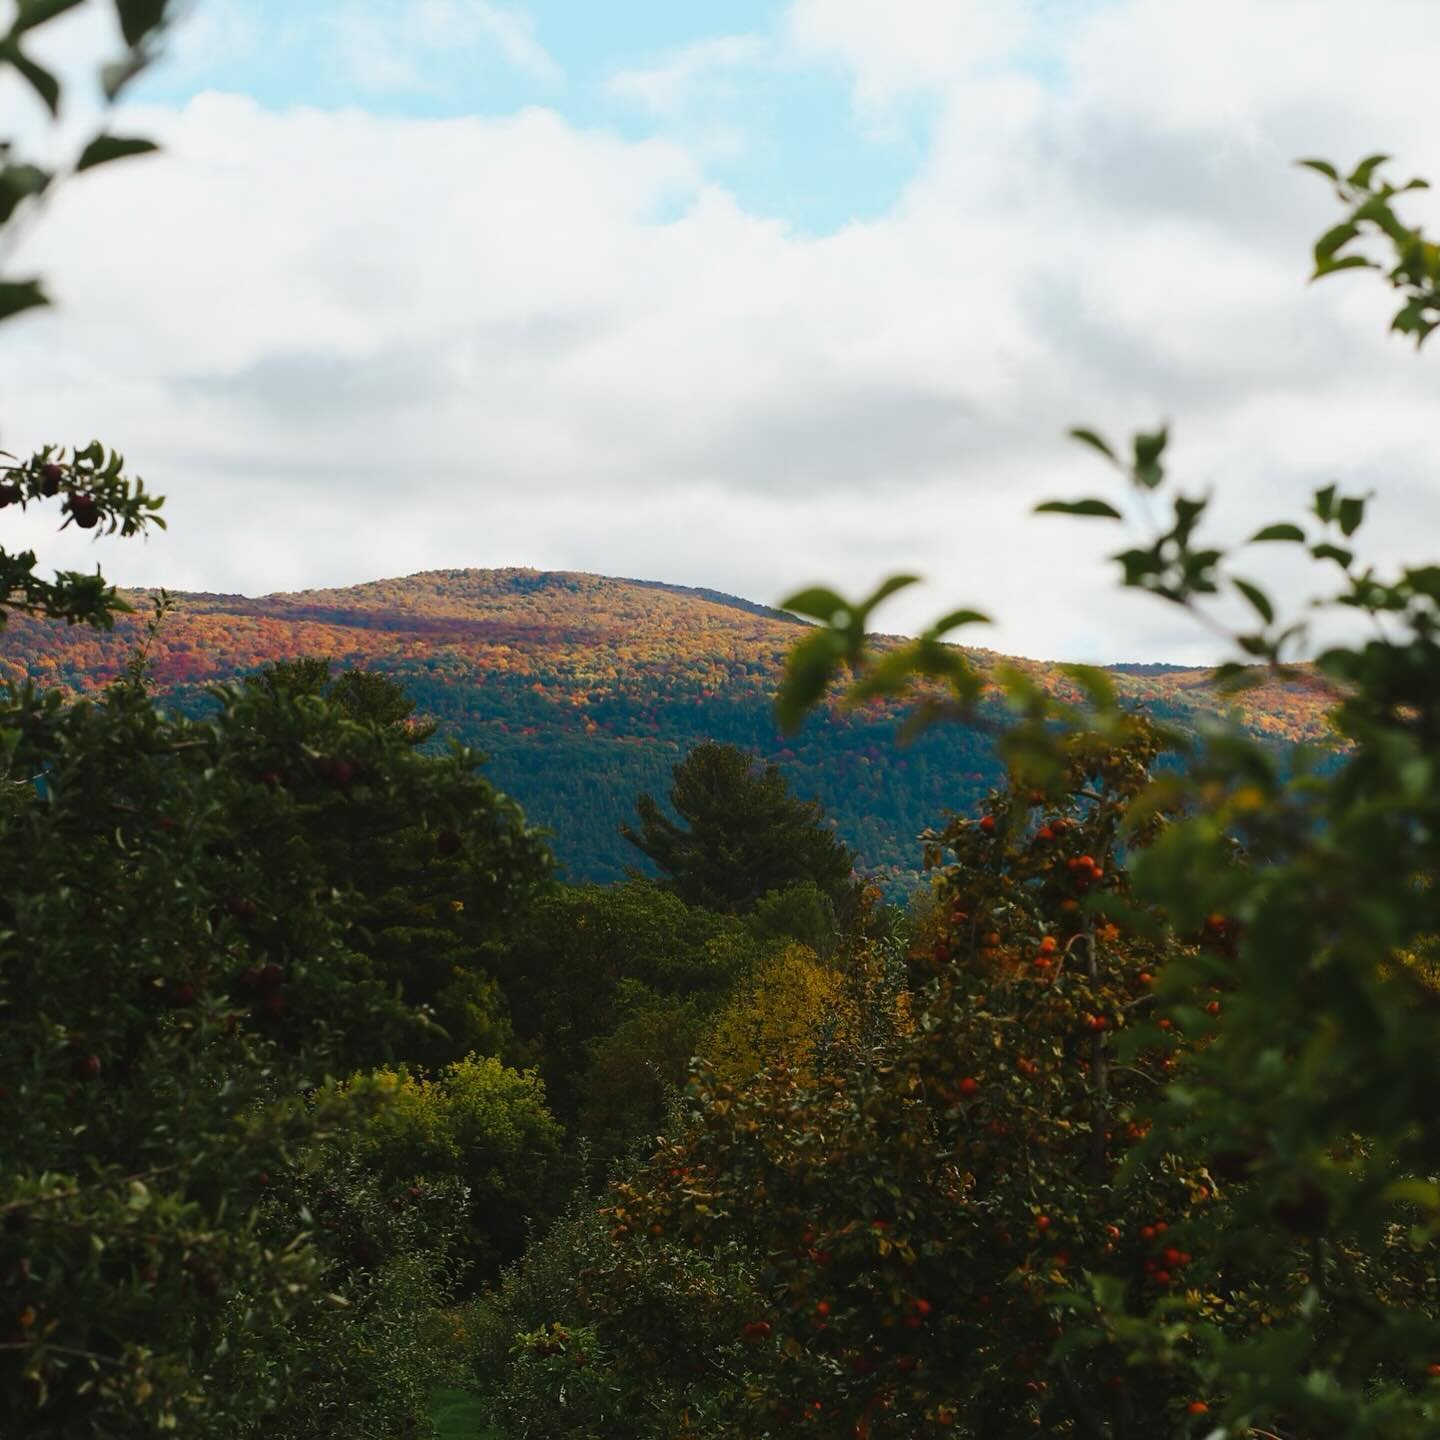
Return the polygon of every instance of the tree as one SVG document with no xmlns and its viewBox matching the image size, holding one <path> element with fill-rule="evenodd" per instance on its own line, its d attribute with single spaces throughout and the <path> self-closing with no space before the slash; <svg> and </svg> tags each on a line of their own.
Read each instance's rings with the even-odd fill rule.
<svg viewBox="0 0 1440 1440">
<path fill-rule="evenodd" d="M 842 911 L 849 910 L 854 901 L 853 855 L 825 823 L 820 805 L 791 796 L 782 772 L 773 764 L 761 768 L 744 752 L 732 746 L 704 743 L 674 767 L 670 800 L 682 823 L 671 821 L 651 795 L 643 794 L 636 803 L 641 827 L 622 826 L 622 834 L 657 865 L 670 888 L 688 903 L 735 915 L 750 911 L 769 892 L 810 880 Z"/>
<path fill-rule="evenodd" d="M 968 1433 L 1001 1436 L 1061 1433 L 1072 1394 L 1108 1423 L 1127 1408 L 1160 1417 L 1194 1400 L 1163 1368 L 1129 1369 L 1120 1345 L 1048 1369 L 1057 1319 L 1051 1289 L 1123 1253 L 1137 1294 L 1182 1292 L 1193 1258 L 1156 1237 L 1210 1197 L 1197 1167 L 1170 1156 L 1138 1165 L 1136 1108 L 1174 1065 L 1166 1045 L 1113 1069 L 1112 1052 L 1154 1004 L 1151 989 L 1175 948 L 1092 923 L 1079 900 L 1095 889 L 1127 895 L 1124 869 L 1112 858 L 1124 799 L 1143 789 L 1157 740 L 1141 722 L 1125 721 L 1108 745 L 1076 744 L 1049 790 L 994 795 L 988 822 L 958 821 L 931 841 L 942 908 L 913 963 L 926 982 L 903 1005 L 888 1001 L 875 950 L 849 957 L 870 985 L 842 1032 L 866 1017 L 868 1034 L 826 1034 L 812 1013 L 807 1044 L 795 977 L 776 976 L 790 1008 L 763 1005 L 760 1049 L 747 1052 L 741 1013 L 722 1012 L 720 1064 L 693 1074 L 681 1119 L 652 1158 L 612 1188 L 608 1255 L 589 1255 L 575 1295 L 540 1321 L 586 1337 L 601 1392 L 613 1396 L 598 1428 L 615 1435 L 766 1436 L 800 1423 L 819 1436 L 909 1436 L 962 1424 Z M 535 1395 L 534 1360 L 505 1382 Z M 554 1421 L 548 1434 L 581 1434 Z M 1125 1372 L 1123 1397 L 1111 1378 Z"/>
<path fill-rule="evenodd" d="M 29 688 L 0 696 L 0 721 L 9 778 L 0 827 L 0 1085 L 6 1165 L 0 1180 L 0 1271 L 17 1303 L 0 1344 L 0 1430 L 34 1437 L 147 1434 L 169 1425 L 219 1436 L 271 1405 L 303 1404 L 296 1368 L 256 1371 L 258 1392 L 235 1387 L 228 1357 L 314 1303 L 327 1271 L 324 1248 L 306 1242 L 304 1214 L 277 1233 L 270 1195 L 303 1153 L 352 1122 L 358 1102 L 344 1094 L 302 1099 L 325 1075 L 410 1056 L 434 1032 L 432 1017 L 404 1000 L 394 965 L 411 957 L 385 938 L 386 888 L 464 897 L 463 912 L 481 935 L 545 873 L 545 853 L 512 806 L 477 776 L 472 752 L 421 755 L 396 726 L 358 722 L 324 699 L 240 687 L 219 691 L 220 713 L 198 722 L 158 712 L 142 687 L 128 681 L 69 709 Z"/>
<path fill-rule="evenodd" d="M 356 720 L 406 728 L 412 743 L 419 744 L 433 737 L 438 725 L 434 721 L 415 722 L 416 703 L 398 682 L 381 672 L 358 669 L 345 670 L 337 677 L 331 676 L 332 662 L 326 658 L 304 657 L 297 660 L 275 660 L 247 679 L 246 683 L 259 686 L 271 693 L 324 696 Z"/>
<path fill-rule="evenodd" d="M 124 474 L 124 459 L 95 441 L 84 447 L 47 446 L 25 461 L 0 450 L 0 509 L 57 503 L 65 517 L 61 525 L 131 536 L 164 524 L 158 513 L 163 502 Z M 13 553 L 0 548 L 0 628 L 10 610 L 110 628 L 115 614 L 130 608 L 98 573 L 64 572 L 47 581 L 36 573 L 37 557 L 32 551 Z M 0 239 L 11 239 L 60 183 L 71 176 L 119 159 L 155 150 L 152 142 L 102 133 L 92 136 L 75 155 L 65 174 L 20 157 L 13 142 L 0 136 Z M 53 119 L 59 116 L 63 91 L 59 80 L 31 57 L 26 48 L 36 31 L 65 12 L 78 9 L 87 0 L 20 0 L 0 47 L 0 79 L 9 71 L 38 98 Z M 112 102 L 153 58 L 176 5 L 169 0 L 115 0 L 125 53 L 101 71 L 106 97 Z M 0 274 L 0 322 L 50 302 L 40 279 L 33 276 L 17 279 Z"/>
<path fill-rule="evenodd" d="M 718 1005 L 762 949 L 738 920 L 692 906 L 649 880 L 634 880 L 615 886 L 559 886 L 537 898 L 506 938 L 489 947 L 486 964 L 503 991 L 517 1038 L 515 1059 L 538 1065 L 557 1115 L 574 1123 L 599 1083 L 609 1090 L 612 1082 L 629 1091 L 628 1104 L 612 1113 L 589 1109 L 603 1133 L 629 1135 L 633 1123 L 651 1130 L 660 1117 L 663 1081 L 682 1082 L 691 1050 L 678 1053 L 677 1038 L 697 1034 L 699 1023 Z M 663 1043 L 634 1049 L 619 1041 L 622 1034 L 636 1043 L 645 1034 Z M 661 1080 L 654 1079 L 644 1065 L 647 1059 L 659 1064 Z"/>
<path fill-rule="evenodd" d="M 1336 577 L 1310 602 L 1369 618 L 1367 638 L 1326 648 L 1308 669 L 1291 662 L 1307 630 L 1201 535 L 1209 503 L 1167 483 L 1167 429 L 1137 434 L 1126 456 L 1089 428 L 1071 433 L 1112 465 L 1135 492 L 1168 501 L 1170 522 L 1116 556 L 1125 583 L 1196 615 L 1217 633 L 1231 633 L 1208 606 L 1223 591 L 1241 597 L 1254 621 L 1233 635 L 1237 658 L 1217 671 L 1217 682 L 1240 688 L 1263 679 L 1330 688 L 1337 750 L 1278 758 L 1247 736 L 1226 732 L 1180 745 L 1180 769 L 1158 776 L 1123 809 L 1126 831 L 1163 821 L 1153 843 L 1135 858 L 1135 892 L 1154 912 L 1157 935 L 1205 942 L 1167 967 L 1156 992 L 1155 1024 L 1137 1028 L 1123 1054 L 1130 1058 L 1180 1030 L 1206 1038 L 1176 1055 L 1174 1075 L 1138 1118 L 1147 1129 L 1136 1165 L 1178 1153 L 1203 1162 L 1208 1206 L 1177 1231 L 1179 1249 L 1205 1256 L 1202 1285 L 1184 1297 L 1130 1296 L 1115 1268 L 1098 1263 L 1084 1286 L 1051 1289 L 1060 1335 L 1046 1362 L 1062 1377 L 1079 1352 L 1120 1346 L 1127 1363 L 1191 1389 L 1190 1424 L 1220 1434 L 1273 1434 L 1288 1439 L 1431 1436 L 1440 1422 L 1440 1318 L 1428 1286 L 1440 1253 L 1440 1132 L 1431 1098 L 1437 1075 L 1436 993 L 1422 961 L 1439 930 L 1440 796 L 1433 760 L 1440 738 L 1440 566 L 1423 560 L 1386 575 L 1356 559 L 1368 499 L 1329 485 L 1316 492 L 1309 515 L 1261 527 L 1249 543 L 1298 545 Z M 1324 160 L 1301 162 L 1330 180 L 1349 215 L 1314 244 L 1315 278 L 1359 267 L 1383 270 L 1402 300 L 1391 327 L 1422 344 L 1440 321 L 1440 247 L 1396 215 L 1395 198 L 1425 182 L 1394 186 L 1379 177 L 1387 157 L 1372 155 L 1345 176 Z M 905 651 L 877 659 L 838 605 L 808 592 L 793 605 L 823 623 L 794 653 L 781 710 L 792 723 L 822 694 L 843 661 L 860 674 L 849 698 L 905 693 L 915 678 L 945 682 L 949 696 L 927 698 L 927 718 L 972 707 L 980 682 L 961 657 L 938 647 L 950 617 Z M 1009 738 L 1020 774 L 1053 774 L 1056 744 L 1086 728 L 1034 705 L 1039 722 Z M 1094 1436 L 1128 1434 L 1066 1388 L 1063 1423 Z M 1123 515 L 1107 498 L 1048 502 L 1041 510 L 1117 523 Z M 1123 924 L 1127 909 L 1097 890 L 1083 908 Z M 1080 673 L 1106 717 L 1118 713 L 1099 676 Z M 1387 265 L 1352 247 L 1374 236 L 1393 252 Z"/>
</svg>

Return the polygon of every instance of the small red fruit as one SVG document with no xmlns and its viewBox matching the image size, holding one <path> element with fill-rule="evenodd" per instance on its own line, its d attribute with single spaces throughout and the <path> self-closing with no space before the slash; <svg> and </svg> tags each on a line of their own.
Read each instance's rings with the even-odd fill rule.
<svg viewBox="0 0 1440 1440">
<path fill-rule="evenodd" d="M 1058 943 L 1054 936 L 1046 935 L 1040 942 L 1039 948 L 1041 953 L 1047 955 L 1052 954 L 1058 947 Z"/>
<path fill-rule="evenodd" d="M 447 829 L 439 832 L 436 837 L 436 849 L 439 854 L 446 857 L 455 855 L 462 849 L 463 841 L 459 833 L 451 829 Z"/>
<path fill-rule="evenodd" d="M 979 1082 L 973 1077 L 967 1077 L 959 1083 L 958 1089 L 961 1095 L 968 1098 L 976 1094 L 979 1089 Z"/>
<path fill-rule="evenodd" d="M 1160 1285 L 1168 1285 L 1172 1278 L 1169 1271 L 1163 1269 L 1159 1269 L 1154 1272 L 1153 1277 L 1156 1283 Z"/>
<path fill-rule="evenodd" d="M 1202 1401 L 1197 1400 L 1189 1403 L 1187 1407 L 1187 1413 L 1194 1416 L 1204 1415 L 1209 1413 L 1209 1405 Z"/>
<path fill-rule="evenodd" d="M 1211 1001 L 1206 1008 L 1208 1013 L 1212 1016 L 1218 1016 L 1221 1012 L 1221 1004 L 1217 1001 Z"/>
<path fill-rule="evenodd" d="M 99 1078 L 103 1068 L 100 1058 L 93 1054 L 78 1056 L 74 1062 L 74 1073 L 77 1080 L 88 1082 Z"/>
<path fill-rule="evenodd" d="M 283 778 L 279 771 L 272 769 L 267 769 L 259 774 L 258 780 L 272 790 L 278 788 L 283 782 Z"/>
<path fill-rule="evenodd" d="M 93 528 L 99 521 L 99 506 L 93 495 L 86 492 L 71 495 L 66 505 L 76 525 L 82 528 Z"/>
<path fill-rule="evenodd" d="M 1037 1230 L 1044 1231 L 1048 1229 L 1051 1224 L 1051 1220 L 1049 1216 L 1045 1214 L 1041 1214 L 1036 1217 L 1035 1224 Z"/>
<path fill-rule="evenodd" d="M 1182 1252 L 1173 1247 L 1169 1247 L 1163 1253 L 1163 1258 L 1166 1264 L 1171 1267 L 1176 1267 L 1182 1264 Z"/>
<path fill-rule="evenodd" d="M 991 834 L 994 832 L 996 825 L 995 817 L 991 815 L 985 815 L 979 822 L 979 826 L 982 831 L 987 834 Z"/>
<path fill-rule="evenodd" d="M 830 1314 L 831 1307 L 828 1301 L 822 1300 L 815 1305 L 815 1314 L 823 1318 Z"/>
<path fill-rule="evenodd" d="M 2 483 L 0 487 L 0 508 L 4 508 L 19 501 L 22 495 L 21 489 L 18 485 L 10 483 Z"/>
<path fill-rule="evenodd" d="M 1154 1239 L 1156 1235 L 1156 1231 L 1154 1227 L 1150 1225 L 1142 1226 L 1139 1232 L 1142 1239 L 1146 1241 L 1150 1241 Z"/>
<path fill-rule="evenodd" d="M 47 498 L 52 497 L 57 493 L 64 476 L 63 468 L 58 464 L 51 461 L 41 466 L 40 475 L 41 482 L 40 489 L 41 494 Z"/>
<path fill-rule="evenodd" d="M 767 1321 L 760 1320 L 748 1322 L 742 1328 L 743 1337 L 748 1341 L 757 1342 L 768 1338 L 772 1332 L 772 1325 Z"/>
</svg>

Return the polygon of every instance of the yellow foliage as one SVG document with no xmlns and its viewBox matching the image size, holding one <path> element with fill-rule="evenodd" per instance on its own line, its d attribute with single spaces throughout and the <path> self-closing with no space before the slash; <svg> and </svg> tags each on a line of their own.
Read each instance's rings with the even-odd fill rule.
<svg viewBox="0 0 1440 1440">
<path fill-rule="evenodd" d="M 743 983 L 713 1021 L 702 1043 L 702 1052 L 719 1077 L 734 1084 L 743 1083 L 766 1065 L 782 1060 L 793 1069 L 803 1070 L 812 1055 L 819 1026 L 827 1020 L 835 1025 L 839 1038 L 850 1039 L 856 1030 L 855 1006 L 845 990 L 841 972 L 821 962 L 811 948 L 792 942 L 763 962 L 748 982 Z"/>
</svg>

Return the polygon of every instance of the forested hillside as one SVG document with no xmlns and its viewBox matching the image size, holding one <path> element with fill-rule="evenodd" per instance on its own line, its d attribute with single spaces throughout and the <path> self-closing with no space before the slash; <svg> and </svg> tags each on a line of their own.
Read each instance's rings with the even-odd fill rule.
<svg viewBox="0 0 1440 1440">
<path fill-rule="evenodd" d="M 151 647 L 152 672 L 162 692 L 191 714 L 208 708 L 205 687 L 277 659 L 318 656 L 391 674 L 439 726 L 435 744 L 453 736 L 488 753 L 491 781 L 518 799 L 533 822 L 551 829 L 557 854 L 573 878 L 614 881 L 640 858 L 618 833 L 640 792 L 663 793 L 675 760 L 703 738 L 735 743 L 779 763 L 798 793 L 819 797 L 869 871 L 892 883 L 914 873 L 920 860 L 914 838 L 946 811 L 969 812 L 1001 776 L 988 736 L 964 725 L 939 726 L 900 753 L 892 752 L 900 715 L 884 705 L 848 714 L 832 708 L 787 741 L 775 728 L 771 704 L 786 652 L 803 623 L 779 611 L 711 591 L 575 573 L 506 569 L 437 571 L 342 589 L 264 596 L 184 594 Z M 143 593 L 129 596 L 139 612 L 107 634 L 19 619 L 0 639 L 0 676 L 83 695 L 121 674 L 149 602 Z M 1219 705 L 1203 670 L 1138 665 L 1114 668 L 1120 695 L 1157 717 L 1189 722 Z M 1323 698 L 1303 687 L 1270 685 L 1247 695 L 1245 717 L 1255 732 L 1281 739 L 1313 738 L 1322 730 Z M 1059 690 L 1069 684 L 1057 667 L 1018 661 Z M 993 669 L 1005 657 L 969 650 L 983 668 Z"/>
</svg>

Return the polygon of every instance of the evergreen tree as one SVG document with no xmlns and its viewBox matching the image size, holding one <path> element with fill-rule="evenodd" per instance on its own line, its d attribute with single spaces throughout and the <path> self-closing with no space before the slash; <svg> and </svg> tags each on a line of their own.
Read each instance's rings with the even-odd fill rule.
<svg viewBox="0 0 1440 1440">
<path fill-rule="evenodd" d="M 704 742 L 674 768 L 670 800 L 683 825 L 670 820 L 650 794 L 642 794 L 637 801 L 640 829 L 622 825 L 622 834 L 660 868 L 667 885 L 687 903 L 733 914 L 749 912 L 766 893 L 809 881 L 831 899 L 841 913 L 849 912 L 854 898 L 853 854 L 827 825 L 821 804 L 792 796 L 782 772 L 772 763 L 761 768 L 751 756 L 733 746 Z"/>
</svg>

